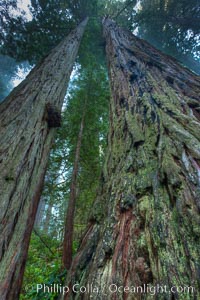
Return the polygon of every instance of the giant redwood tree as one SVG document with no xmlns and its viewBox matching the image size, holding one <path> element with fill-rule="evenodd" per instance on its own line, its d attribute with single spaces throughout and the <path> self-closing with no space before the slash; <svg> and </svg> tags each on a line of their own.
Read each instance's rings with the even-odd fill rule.
<svg viewBox="0 0 200 300">
<path fill-rule="evenodd" d="M 54 49 L 50 53 L 42 62 L 33 69 L 25 80 L 16 88 L 11 93 L 0 106 L 0 133 L 1 137 L 0 154 L 0 171 L 1 175 L 0 182 L 1 207 L 0 214 L 0 294 L 1 300 L 18 300 L 30 237 L 41 192 L 49 153 L 55 132 L 55 128 L 60 126 L 61 119 L 61 109 L 63 102 L 74 61 L 76 57 L 80 42 L 87 20 L 85 20 L 73 31 Z"/>
<path fill-rule="evenodd" d="M 76 284 L 74 293 L 68 293 L 65 299 L 148 299 L 196 299 L 200 297 L 199 291 L 200 249 L 200 142 L 200 78 L 180 65 L 173 59 L 157 50 L 149 44 L 117 26 L 111 19 L 105 18 L 103 24 L 112 96 L 110 116 L 110 130 L 108 140 L 108 150 L 105 165 L 102 173 L 101 184 L 92 212 L 88 229 L 83 238 L 79 251 L 74 259 L 68 279 L 68 283 L 71 289 Z M 146 293 L 140 289 L 134 292 L 134 287 L 141 286 L 151 287 L 158 284 L 166 287 L 167 293 L 161 290 L 157 295 Z M 113 284 L 119 287 L 126 287 L 125 291 L 120 288 L 119 292 L 115 292 L 115 286 L 111 286 L 112 293 L 108 287 Z M 79 291 L 80 286 L 87 287 L 85 294 Z M 189 293 L 185 286 L 191 286 L 195 289 Z"/>
</svg>

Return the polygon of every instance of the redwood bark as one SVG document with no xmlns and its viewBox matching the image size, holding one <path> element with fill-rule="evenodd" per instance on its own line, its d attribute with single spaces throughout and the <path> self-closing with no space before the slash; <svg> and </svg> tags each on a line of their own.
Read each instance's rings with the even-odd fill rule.
<svg viewBox="0 0 200 300">
<path fill-rule="evenodd" d="M 41 193 L 49 153 L 55 132 L 55 127 L 60 126 L 60 113 L 67 86 L 79 45 L 87 20 L 85 20 L 73 31 L 54 49 L 50 53 L 42 62 L 33 69 L 25 80 L 16 88 L 11 93 L 0 106 L 0 133 L 1 137 L 0 154 L 0 171 L 1 175 L 0 182 L 1 207 L 0 214 L 0 290 L 1 300 L 17 300 L 19 296 L 30 237 L 33 226 L 39 200 Z"/>
<path fill-rule="evenodd" d="M 101 186 L 94 205 L 90 224 L 77 254 L 72 264 L 71 270 L 67 280 L 70 290 L 76 282 L 81 286 L 90 287 L 85 293 L 68 293 L 64 299 L 168 299 L 199 299 L 200 233 L 200 134 L 200 78 L 178 64 L 175 60 L 159 51 L 143 40 L 120 28 L 111 19 L 105 19 L 103 23 L 112 95 L 110 118 L 110 129 L 108 143 L 108 151 L 102 176 Z M 128 287 L 166 285 L 167 292 L 154 294 L 135 292 L 110 292 L 108 287 L 112 284 L 119 286 Z M 193 286 L 195 290 L 189 293 L 173 292 L 169 289 L 173 287 Z"/>
<path fill-rule="evenodd" d="M 77 192 L 77 186 L 78 172 L 80 157 L 80 153 L 82 140 L 84 125 L 85 112 L 84 110 L 82 118 L 76 147 L 75 158 L 74 162 L 72 175 L 70 187 L 70 194 L 69 199 L 66 216 L 65 227 L 64 231 L 63 252 L 63 256 L 62 258 L 64 267 L 67 269 L 70 269 L 72 260 L 73 250 L 73 242 L 74 222 L 75 208 L 76 204 Z"/>
</svg>

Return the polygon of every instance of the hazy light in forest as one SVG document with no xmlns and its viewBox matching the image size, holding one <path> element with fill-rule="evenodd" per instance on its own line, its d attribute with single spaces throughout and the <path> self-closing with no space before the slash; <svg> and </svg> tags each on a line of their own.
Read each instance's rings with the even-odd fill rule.
<svg viewBox="0 0 200 300">
<path fill-rule="evenodd" d="M 28 68 L 28 69 L 26 68 L 18 67 L 18 70 L 15 77 L 12 79 L 12 83 L 14 87 L 15 87 L 21 83 L 26 77 L 29 73 L 32 68 L 33 67 Z"/>
<path fill-rule="evenodd" d="M 29 20 L 33 19 L 32 18 L 29 7 L 27 6 L 31 5 L 31 4 L 30 0 L 18 0 L 19 5 L 18 3 L 19 8 L 23 9 L 26 13 L 26 18 Z"/>
<path fill-rule="evenodd" d="M 141 10 L 142 8 L 141 2 L 142 1 L 138 0 L 134 8 L 135 11 L 137 12 Z"/>
<path fill-rule="evenodd" d="M 137 0 L 136 5 L 134 7 L 134 13 L 138 13 L 138 11 L 140 11 L 142 9 L 141 2 L 140 0 Z M 139 29 L 138 26 L 133 30 L 133 34 L 137 36 L 138 34 Z"/>
<path fill-rule="evenodd" d="M 22 11 L 26 12 L 25 13 L 25 17 L 28 21 L 32 20 L 32 16 L 30 11 L 29 6 L 31 6 L 31 4 L 30 0 L 18 0 L 17 3 L 17 8 L 18 8 L 17 10 L 13 9 L 11 9 L 13 15 L 16 16 L 21 15 Z"/>
</svg>

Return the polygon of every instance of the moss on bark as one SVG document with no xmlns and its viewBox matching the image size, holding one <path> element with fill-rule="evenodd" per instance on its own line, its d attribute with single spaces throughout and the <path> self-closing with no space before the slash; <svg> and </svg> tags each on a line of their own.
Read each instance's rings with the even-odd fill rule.
<svg viewBox="0 0 200 300">
<path fill-rule="evenodd" d="M 25 80 L 16 88 L 11 93 L 0 106 L 0 133 L 1 137 L 0 154 L 0 171 L 1 175 L 0 182 L 1 205 L 0 216 L 0 294 L 1 300 L 17 300 L 19 296 L 31 233 L 43 184 L 44 177 L 49 153 L 53 140 L 55 129 L 59 124 L 62 105 L 65 95 L 67 86 L 79 45 L 86 23 L 84 20 L 74 31 L 54 49 L 51 52 L 42 62 L 33 69 Z M 47 107 L 51 107 L 51 113 L 47 111 Z"/>
<path fill-rule="evenodd" d="M 199 194 L 200 144 L 199 131 L 200 119 L 199 110 L 200 79 L 188 70 L 182 67 L 174 60 L 158 51 L 143 40 L 138 39 L 129 32 L 123 30 L 110 20 L 106 18 L 103 22 L 112 93 L 110 119 L 110 131 L 108 141 L 108 151 L 102 177 L 100 192 L 95 202 L 93 214 L 94 230 L 99 232 L 99 241 L 91 241 L 93 235 L 87 236 L 88 242 L 79 252 L 68 279 L 71 283 L 80 282 L 85 286 L 91 284 L 99 289 L 97 295 L 90 291 L 81 295 L 82 299 L 198 299 L 200 283 L 199 274 L 200 259 L 199 212 Z M 169 292 L 153 295 L 149 293 L 112 293 L 108 291 L 111 284 L 125 287 L 140 286 L 147 284 L 152 287 L 159 284 L 167 287 Z M 84 267 L 84 272 L 79 276 L 80 263 L 84 255 L 92 246 L 94 251 Z M 193 286 L 195 290 L 191 293 L 170 292 L 172 286 Z M 80 294 L 67 294 L 66 299 L 80 299 Z M 97 212 L 103 210 L 101 217 L 97 217 Z"/>
</svg>

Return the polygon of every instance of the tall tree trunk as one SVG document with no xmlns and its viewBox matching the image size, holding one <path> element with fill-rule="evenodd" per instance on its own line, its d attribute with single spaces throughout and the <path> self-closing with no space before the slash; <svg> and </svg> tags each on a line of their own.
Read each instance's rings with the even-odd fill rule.
<svg viewBox="0 0 200 300">
<path fill-rule="evenodd" d="M 199 299 L 200 241 L 200 134 L 200 98 L 200 79 L 191 72 L 177 64 L 175 60 L 163 54 L 144 41 L 134 36 L 130 32 L 120 29 L 111 19 L 105 19 L 103 23 L 112 94 L 110 120 L 110 127 L 107 156 L 102 176 L 101 187 L 94 206 L 90 224 L 84 237 L 78 253 L 73 261 L 68 281 L 71 290 L 75 283 L 81 284 L 74 287 L 77 292 L 67 294 L 65 299 L 131 299 Z M 152 285 L 158 284 L 166 287 L 167 291 L 156 295 L 139 291 L 134 293 L 134 287 Z M 196 290 L 192 293 L 169 290 L 173 287 L 193 286 Z M 126 291 L 110 292 L 116 289 L 113 285 L 127 287 Z M 87 291 L 81 294 L 79 290 L 80 286 L 88 287 Z"/>
<path fill-rule="evenodd" d="M 71 266 L 73 250 L 73 242 L 74 222 L 74 218 L 76 202 L 77 194 L 77 188 L 78 170 L 80 158 L 80 154 L 82 138 L 84 126 L 85 111 L 83 111 L 83 114 L 80 126 L 76 148 L 75 157 L 70 187 L 70 191 L 69 202 L 68 204 L 66 217 L 64 234 L 63 249 L 63 256 L 62 258 L 64 267 L 68 270 Z"/>
<path fill-rule="evenodd" d="M 0 106 L 0 133 L 1 137 L 0 154 L 0 171 L 1 175 L 0 182 L 1 207 L 0 214 L 0 290 L 1 300 L 14 300 L 18 299 L 21 285 L 30 237 L 33 226 L 41 191 L 49 153 L 55 132 L 55 127 L 60 126 L 60 117 L 61 109 L 67 86 L 79 45 L 87 20 L 85 20 L 60 43 L 41 63 L 33 69 L 25 80 L 16 88 L 12 92 Z"/>
</svg>

